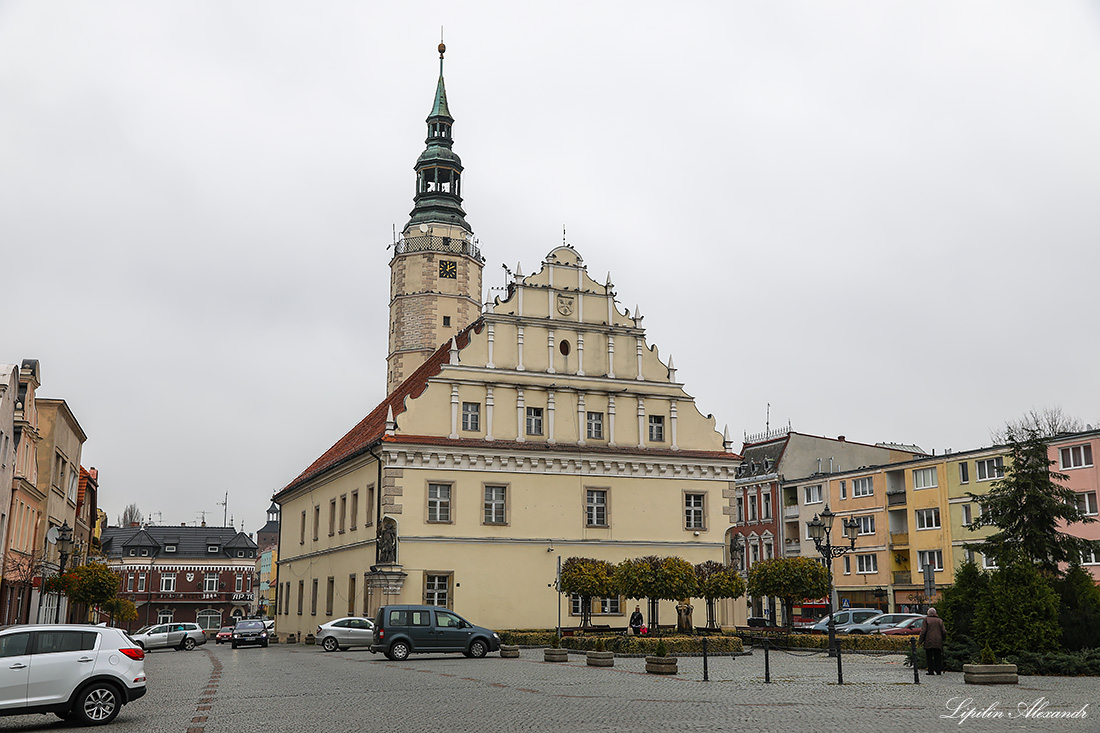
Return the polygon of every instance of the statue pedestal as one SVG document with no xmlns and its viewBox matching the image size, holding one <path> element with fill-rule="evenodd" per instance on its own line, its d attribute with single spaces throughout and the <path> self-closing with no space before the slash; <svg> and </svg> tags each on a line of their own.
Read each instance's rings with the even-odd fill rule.
<svg viewBox="0 0 1100 733">
<path fill-rule="evenodd" d="M 407 575 L 398 563 L 372 565 L 369 572 L 365 574 L 368 585 L 371 589 L 377 590 L 383 595 L 400 595 Z"/>
</svg>

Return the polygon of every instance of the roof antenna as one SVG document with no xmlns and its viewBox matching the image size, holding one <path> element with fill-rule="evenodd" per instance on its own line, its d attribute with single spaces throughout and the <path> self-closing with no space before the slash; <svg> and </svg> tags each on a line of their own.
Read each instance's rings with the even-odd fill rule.
<svg viewBox="0 0 1100 733">
<path fill-rule="evenodd" d="M 566 236 L 566 226 L 567 225 L 563 224 L 563 246 L 569 246 L 567 245 Z"/>
<path fill-rule="evenodd" d="M 768 434 L 770 431 L 770 402 L 767 403 L 766 422 L 766 429 L 765 433 Z"/>
<path fill-rule="evenodd" d="M 216 505 L 219 505 L 223 507 L 223 527 L 230 526 L 226 524 L 226 514 L 227 508 L 228 492 L 226 492 L 224 498 L 222 502 L 216 502 Z"/>
<path fill-rule="evenodd" d="M 440 60 L 440 76 L 443 77 L 443 64 L 444 54 L 446 49 L 445 45 L 443 41 L 443 27 L 441 24 L 441 39 L 438 48 Z"/>
</svg>

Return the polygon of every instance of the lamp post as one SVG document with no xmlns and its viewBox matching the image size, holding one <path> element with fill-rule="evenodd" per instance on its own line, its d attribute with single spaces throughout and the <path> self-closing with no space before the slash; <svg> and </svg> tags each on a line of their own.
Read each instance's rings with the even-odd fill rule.
<svg viewBox="0 0 1100 733">
<path fill-rule="evenodd" d="M 59 566 L 59 577 L 63 575 L 66 563 L 70 553 L 72 545 L 72 538 L 73 530 L 65 520 L 62 526 L 58 528 L 57 543 L 60 557 Z M 58 591 L 58 602 L 55 619 L 55 623 L 61 624 L 61 611 L 62 593 L 60 589 Z"/>
<path fill-rule="evenodd" d="M 859 531 L 859 523 L 853 518 L 843 521 L 844 534 L 850 542 L 849 546 L 833 546 L 831 542 L 831 533 L 835 516 L 826 503 L 824 511 L 819 515 L 815 515 L 813 520 L 809 524 L 809 531 L 816 548 L 825 560 L 828 577 L 827 610 L 828 616 L 829 655 L 833 656 L 836 652 L 835 631 L 835 621 L 833 616 L 832 597 L 833 584 L 832 579 L 832 559 L 840 556 L 854 549 L 854 545 Z"/>
</svg>

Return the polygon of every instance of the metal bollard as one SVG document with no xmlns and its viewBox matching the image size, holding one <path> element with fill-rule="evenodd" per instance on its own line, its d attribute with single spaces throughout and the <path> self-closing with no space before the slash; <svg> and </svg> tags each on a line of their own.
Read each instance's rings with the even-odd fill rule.
<svg viewBox="0 0 1100 733">
<path fill-rule="evenodd" d="M 703 669 L 703 681 L 709 681 L 708 658 L 708 640 L 706 636 L 702 636 Z"/>
<path fill-rule="evenodd" d="M 838 679 L 838 684 L 844 684 L 843 676 L 842 663 L 842 657 L 841 646 L 838 639 L 838 642 L 836 648 L 837 669 Z"/>
<path fill-rule="evenodd" d="M 770 671 L 769 648 L 769 640 L 766 636 L 764 639 L 764 648 L 765 670 L 765 683 L 770 683 Z"/>
<path fill-rule="evenodd" d="M 920 684 L 918 665 L 916 650 L 916 637 L 910 638 L 911 646 L 911 659 L 913 668 L 914 684 Z"/>
</svg>

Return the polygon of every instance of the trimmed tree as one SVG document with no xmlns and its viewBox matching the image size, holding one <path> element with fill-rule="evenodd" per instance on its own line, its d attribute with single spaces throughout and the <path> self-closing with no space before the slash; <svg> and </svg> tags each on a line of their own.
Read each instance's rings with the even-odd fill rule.
<svg viewBox="0 0 1100 733">
<path fill-rule="evenodd" d="M 696 595 L 705 599 L 707 611 L 707 629 L 718 629 L 715 607 L 717 600 L 730 598 L 735 599 L 744 595 L 746 588 L 745 581 L 736 570 L 717 561 L 709 560 L 694 566 L 697 583 Z"/>
<path fill-rule="evenodd" d="M 760 561 L 752 565 L 748 577 L 748 592 L 751 597 L 771 596 L 783 600 L 785 625 L 790 627 L 793 606 L 811 598 L 819 598 L 829 595 L 829 575 L 827 569 L 817 561 L 807 557 L 783 557 Z"/>
<path fill-rule="evenodd" d="M 622 596 L 636 600 L 643 598 L 648 599 L 649 627 L 655 633 L 659 633 L 659 600 L 677 600 L 694 596 L 697 583 L 693 566 L 683 558 L 672 557 L 646 556 L 644 557 L 625 560 L 616 566 L 614 574 L 614 586 Z"/>
<path fill-rule="evenodd" d="M 119 578 L 106 564 L 93 561 L 73 569 L 73 573 L 77 576 L 77 582 L 69 594 L 72 601 L 78 603 L 83 603 L 89 606 L 99 606 L 116 597 L 119 587 Z"/>
<path fill-rule="evenodd" d="M 993 483 L 988 493 L 983 495 L 969 494 L 970 498 L 981 506 L 981 514 L 965 528 L 975 530 L 992 525 L 999 530 L 982 541 L 966 544 L 967 549 L 975 550 L 992 559 L 1001 568 L 1021 559 L 1037 564 L 1047 575 L 1056 575 L 1060 564 L 1078 561 L 1086 551 L 1100 552 L 1100 541 L 1087 540 L 1064 533 L 1060 528 L 1065 525 L 1093 523 L 1096 519 L 1088 515 L 1077 505 L 1077 492 L 1060 484 L 1068 478 L 1065 474 L 1052 471 L 1048 450 L 1039 431 L 1026 427 L 1007 436 L 1011 455 L 1003 477 Z"/>
<path fill-rule="evenodd" d="M 127 623 L 137 620 L 138 616 L 138 612 L 134 603 L 127 599 L 115 597 L 107 601 L 100 606 L 100 610 L 108 614 L 113 623 Z"/>
<path fill-rule="evenodd" d="M 579 595 L 582 600 L 581 628 L 590 626 L 591 608 L 591 598 L 596 597 L 607 597 L 613 595 L 614 586 L 612 580 L 614 568 L 608 561 L 582 557 L 571 557 L 563 562 L 561 573 L 561 590 L 567 593 Z"/>
<path fill-rule="evenodd" d="M 1040 653 L 1058 650 L 1062 631 L 1058 621 L 1059 600 L 1048 579 L 1035 564 L 1025 559 L 1018 560 L 991 573 L 987 592 L 978 600 L 974 621 L 978 641 L 991 646 L 998 656 L 1024 651 Z"/>
</svg>

